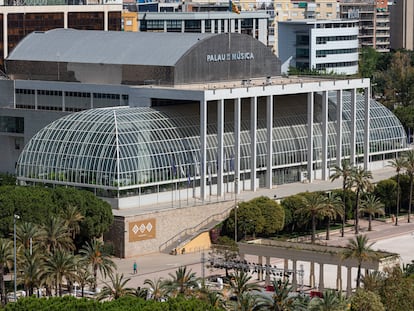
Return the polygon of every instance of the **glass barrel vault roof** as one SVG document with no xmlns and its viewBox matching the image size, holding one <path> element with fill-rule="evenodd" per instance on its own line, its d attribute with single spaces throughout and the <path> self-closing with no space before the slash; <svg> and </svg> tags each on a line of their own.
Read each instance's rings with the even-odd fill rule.
<svg viewBox="0 0 414 311">
<path fill-rule="evenodd" d="M 200 175 L 199 165 L 200 157 L 199 116 L 196 114 L 191 118 L 175 113 L 147 108 L 116 108 L 94 109 L 68 115 L 50 124 L 36 134 L 25 147 L 17 162 L 17 175 L 19 180 L 70 185 L 86 187 L 117 190 L 138 188 L 144 186 L 173 183 L 177 180 L 185 181 Z M 306 108 L 292 102 L 285 109 L 278 107 L 278 113 L 273 120 L 273 168 L 305 165 L 307 161 L 307 124 Z M 406 147 L 406 135 L 398 119 L 387 109 L 376 101 L 371 101 L 370 122 L 370 153 L 377 154 L 390 152 Z M 217 174 L 217 125 L 213 123 L 208 125 L 207 150 L 207 164 L 208 174 Z M 257 170 L 266 169 L 266 125 L 265 116 L 259 116 L 257 135 Z M 224 137 L 224 160 L 223 169 L 228 172 L 233 171 L 234 144 L 233 123 L 226 123 Z M 241 151 L 240 160 L 241 170 L 250 171 L 250 146 L 249 121 L 241 121 Z M 343 136 L 342 147 L 344 156 L 350 156 L 350 96 L 344 93 L 343 104 Z M 336 147 L 335 112 L 335 97 L 330 98 L 328 138 L 328 157 L 334 160 Z M 362 96 L 358 96 L 357 104 L 356 141 L 358 154 L 363 153 L 364 113 L 364 102 Z M 314 130 L 314 160 L 320 160 L 322 138 L 321 124 L 315 119 Z M 319 112 L 315 106 L 315 115 Z"/>
</svg>

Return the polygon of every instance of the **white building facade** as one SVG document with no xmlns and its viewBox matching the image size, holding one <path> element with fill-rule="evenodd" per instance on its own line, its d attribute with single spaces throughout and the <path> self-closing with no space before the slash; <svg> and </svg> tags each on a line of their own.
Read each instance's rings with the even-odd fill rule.
<svg viewBox="0 0 414 311">
<path fill-rule="evenodd" d="M 279 45 L 279 51 L 278 55 L 282 62 L 282 72 L 287 73 L 290 67 L 295 67 L 302 70 L 315 70 L 321 72 L 350 75 L 356 74 L 358 71 L 358 21 L 332 20 L 299 20 L 293 21 L 279 22 L 279 40 L 284 43 Z"/>
</svg>

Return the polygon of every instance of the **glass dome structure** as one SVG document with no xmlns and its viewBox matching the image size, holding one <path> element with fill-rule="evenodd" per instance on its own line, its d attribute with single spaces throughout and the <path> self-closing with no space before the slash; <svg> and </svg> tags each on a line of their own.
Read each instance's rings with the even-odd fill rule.
<svg viewBox="0 0 414 311">
<path fill-rule="evenodd" d="M 34 183 L 59 184 L 94 189 L 98 195 L 117 197 L 125 195 L 159 192 L 171 190 L 171 185 L 179 182 L 182 186 L 197 185 L 200 177 L 199 164 L 200 158 L 199 113 L 194 113 L 190 118 L 171 109 L 165 110 L 143 107 L 115 107 L 111 108 L 93 109 L 68 115 L 50 124 L 37 133 L 28 143 L 19 157 L 17 165 L 17 175 L 19 182 Z M 273 158 L 272 169 L 274 184 L 298 180 L 298 172 L 306 170 L 307 158 L 307 115 L 305 106 L 293 101 L 283 107 L 278 107 L 273 123 Z M 406 134 L 399 121 L 390 111 L 380 104 L 372 100 L 370 115 L 370 153 L 372 158 L 394 153 L 406 147 Z M 213 184 L 217 175 L 217 124 L 209 123 L 207 129 L 207 176 Z M 259 178 L 266 169 L 266 117 L 263 112 L 258 114 L 257 135 L 257 165 L 255 169 Z M 224 169 L 227 178 L 232 179 L 234 175 L 234 125 L 231 121 L 225 123 L 224 146 Z M 241 174 L 248 178 L 251 171 L 250 164 L 250 146 L 249 121 L 242 119 L 241 128 L 241 153 L 240 158 Z M 343 102 L 343 129 L 342 154 L 345 158 L 350 155 L 351 100 L 350 95 L 344 93 Z M 328 156 L 333 166 L 335 164 L 336 146 L 335 95 L 329 103 Z M 356 149 L 359 156 L 363 154 L 364 120 L 364 100 L 362 96 L 357 96 Z M 318 164 L 322 147 L 322 127 L 317 118 L 319 106 L 315 101 L 314 140 L 314 164 Z"/>
</svg>

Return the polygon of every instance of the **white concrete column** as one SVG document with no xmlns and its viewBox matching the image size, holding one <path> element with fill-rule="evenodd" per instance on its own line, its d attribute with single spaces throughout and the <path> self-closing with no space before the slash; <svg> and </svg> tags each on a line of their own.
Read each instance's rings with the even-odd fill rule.
<svg viewBox="0 0 414 311">
<path fill-rule="evenodd" d="M 336 287 L 337 291 L 342 292 L 342 267 L 341 265 L 337 265 L 337 272 Z"/>
<path fill-rule="evenodd" d="M 35 93 L 34 94 L 35 110 L 39 109 L 38 108 L 38 90 L 36 89 L 34 91 Z"/>
<path fill-rule="evenodd" d="M 241 98 L 236 98 L 234 101 L 234 173 L 235 181 L 239 181 L 235 183 L 235 194 L 239 194 L 242 187 L 240 187 L 240 157 L 241 155 L 240 150 L 240 146 L 241 116 Z"/>
<path fill-rule="evenodd" d="M 228 19 L 224 19 L 226 20 L 223 20 L 224 24 L 224 31 L 222 32 L 227 33 L 228 33 L 230 28 L 229 24 L 229 20 Z"/>
<path fill-rule="evenodd" d="M 364 97 L 365 105 L 364 110 L 365 114 L 364 116 L 365 120 L 364 137 L 364 166 L 365 170 L 369 170 L 369 166 L 370 144 L 370 99 L 371 101 L 370 87 L 368 87 L 364 89 L 365 96 Z"/>
<path fill-rule="evenodd" d="M 321 153 L 322 161 L 322 180 L 327 180 L 329 177 L 327 173 L 327 171 L 328 165 L 327 167 L 328 159 L 328 91 L 324 91 L 322 95 L 322 155 Z"/>
<path fill-rule="evenodd" d="M 3 15 L 3 52 L 4 60 L 8 55 L 8 13 L 4 12 Z"/>
<path fill-rule="evenodd" d="M 217 148 L 217 169 L 218 167 L 217 176 L 217 196 L 220 197 L 223 195 L 223 158 L 224 144 L 223 140 L 224 134 L 224 99 L 222 99 L 217 101 L 217 139 L 218 143 Z"/>
<path fill-rule="evenodd" d="M 315 288 L 315 264 L 312 260 L 312 262 L 310 262 L 310 270 L 309 281 L 309 285 L 311 289 L 314 288 Z"/>
<path fill-rule="evenodd" d="M 108 23 L 109 15 L 108 17 L 109 13 L 108 10 L 106 6 L 104 6 L 104 31 L 108 31 Z"/>
<path fill-rule="evenodd" d="M 165 19 L 163 23 L 164 25 L 164 32 L 168 32 L 167 22 Z"/>
<path fill-rule="evenodd" d="M 217 33 L 222 33 L 222 20 L 218 19 L 220 20 L 217 20 Z"/>
<path fill-rule="evenodd" d="M 350 297 L 352 293 L 352 267 L 347 267 L 347 286 L 346 293 L 347 297 Z"/>
<path fill-rule="evenodd" d="M 273 161 L 272 160 L 273 150 L 272 145 L 273 147 L 272 141 L 273 143 L 273 96 L 272 95 L 266 97 L 266 101 L 267 107 L 266 111 L 267 115 L 267 143 L 266 141 L 267 149 L 267 155 L 266 160 L 267 162 L 266 167 L 267 165 L 266 180 L 266 187 L 270 189 L 272 189 L 272 165 Z"/>
<path fill-rule="evenodd" d="M 265 286 L 271 285 L 270 284 L 270 257 L 265 257 L 266 259 L 266 267 L 265 274 L 266 272 L 265 279 Z"/>
<path fill-rule="evenodd" d="M 356 156 L 356 100 L 357 90 L 352 88 L 351 93 L 351 126 L 350 147 L 350 162 L 351 164 L 355 164 Z"/>
<path fill-rule="evenodd" d="M 336 165 L 341 168 L 342 148 L 342 132 L 343 134 L 342 125 L 342 121 L 343 99 L 343 90 L 337 90 L 337 95 L 336 120 Z"/>
<path fill-rule="evenodd" d="M 293 291 L 296 291 L 297 287 L 297 262 L 294 258 L 292 261 L 293 266 L 292 264 L 292 268 L 293 272 L 292 279 L 292 287 Z"/>
<path fill-rule="evenodd" d="M 206 152 L 207 144 L 207 101 L 204 99 L 200 101 L 200 160 L 200 175 L 201 173 L 200 180 L 200 197 L 202 201 L 205 201 L 206 197 L 206 160 L 207 150 Z"/>
<path fill-rule="evenodd" d="M 319 263 L 319 285 L 318 287 L 319 291 L 323 291 L 324 289 L 324 265 L 323 263 Z"/>
<path fill-rule="evenodd" d="M 67 29 L 68 27 L 68 13 L 70 13 L 66 10 L 64 10 L 64 29 Z"/>
<path fill-rule="evenodd" d="M 62 111 L 66 111 L 66 104 L 65 99 L 66 99 L 65 95 L 65 91 L 63 89 L 62 92 Z"/>
<path fill-rule="evenodd" d="M 94 93 L 92 91 L 90 94 L 90 107 L 91 109 L 94 108 L 94 95 L 93 97 Z"/>
<path fill-rule="evenodd" d="M 241 33 L 242 28 L 241 25 L 241 19 L 239 19 L 237 20 L 238 24 L 237 29 L 238 27 L 237 32 L 240 33 Z"/>
<path fill-rule="evenodd" d="M 252 34 L 253 38 L 256 38 L 256 20 L 257 19 L 253 18 L 253 25 Z"/>
<path fill-rule="evenodd" d="M 205 33 L 205 20 L 203 20 L 205 19 L 201 20 L 201 33 Z"/>
<path fill-rule="evenodd" d="M 257 97 L 255 96 L 250 99 L 250 133 L 251 143 L 250 147 L 251 151 L 250 165 L 251 171 L 250 175 L 251 185 L 250 190 L 255 192 L 257 187 L 256 182 L 256 177 L 257 155 L 257 101 Z"/>
<path fill-rule="evenodd" d="M 185 22 L 186 21 L 182 20 L 181 25 L 181 32 L 184 33 L 185 31 Z"/>
<path fill-rule="evenodd" d="M 314 108 L 314 94 L 315 93 L 311 92 L 307 94 L 307 119 L 308 117 L 307 124 L 307 145 L 308 149 L 307 156 L 307 168 L 308 178 L 309 182 L 312 182 L 313 178 L 313 154 L 314 150 L 313 141 L 313 130 Z"/>
<path fill-rule="evenodd" d="M 284 272 L 287 272 L 288 270 L 288 259 L 284 259 Z M 283 281 L 287 280 L 286 279 L 286 273 L 284 273 L 283 276 Z"/>
<path fill-rule="evenodd" d="M 215 33 L 216 32 L 215 27 L 215 20 L 211 20 L 211 33 Z"/>
</svg>

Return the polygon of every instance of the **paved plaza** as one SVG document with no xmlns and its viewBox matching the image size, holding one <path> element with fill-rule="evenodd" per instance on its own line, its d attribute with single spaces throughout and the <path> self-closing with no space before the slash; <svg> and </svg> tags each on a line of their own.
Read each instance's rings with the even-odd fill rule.
<svg viewBox="0 0 414 311">
<path fill-rule="evenodd" d="M 186 266 L 194 272 L 200 277 L 204 275 L 223 274 L 223 270 L 208 268 L 208 252 L 204 253 L 196 253 L 180 255 L 172 255 L 161 253 L 157 253 L 124 259 L 115 259 L 118 269 L 117 273 L 123 273 L 124 276 L 131 279 L 127 286 L 135 288 L 142 285 L 145 279 L 169 278 L 169 273 L 174 274 L 176 269 L 181 266 Z M 397 227 L 392 222 L 376 221 L 373 222 L 373 231 L 367 232 L 368 222 L 364 220 L 360 221 L 361 234 L 366 234 L 371 242 L 375 242 L 373 246 L 374 249 L 379 249 L 400 254 L 402 263 L 410 263 L 414 258 L 414 222 L 407 223 L 407 220 L 401 218 Z M 312 184 L 298 183 L 279 186 L 271 190 L 265 190 L 252 193 L 247 192 L 240 195 L 240 200 L 249 200 L 254 197 L 265 195 L 272 197 L 276 194 L 279 199 L 299 192 L 321 190 L 328 190 L 341 187 L 341 179 L 337 182 L 332 183 L 328 181 L 316 181 Z M 354 228 L 350 227 L 345 230 L 345 237 L 342 238 L 339 231 L 332 231 L 330 237 L 329 241 L 324 240 L 325 234 L 320 234 L 320 242 L 327 245 L 338 246 L 343 246 L 347 244 L 349 239 L 355 237 L 353 229 Z M 325 265 L 325 288 L 335 288 L 336 284 L 336 266 Z M 374 172 L 374 182 L 387 178 L 394 175 L 394 169 L 386 169 Z M 309 268 L 306 263 L 298 262 L 298 267 L 303 264 L 304 272 L 304 285 L 309 284 Z M 283 267 L 283 261 L 280 259 L 273 258 L 271 264 L 279 267 Z M 135 260 L 138 266 L 138 270 L 137 274 L 133 274 L 133 264 Z M 257 262 L 257 257 L 249 256 L 245 259 L 250 262 Z M 319 276 L 318 265 L 315 265 L 315 275 Z M 353 269 L 353 280 L 356 276 L 356 269 Z M 203 255 L 205 259 L 205 264 L 203 269 L 202 259 Z M 345 280 L 343 280 L 343 288 L 346 288 Z M 253 275 L 253 279 L 257 279 L 257 275 Z M 345 269 L 342 275 L 346 275 Z M 318 281 L 316 278 L 316 286 Z"/>
</svg>

